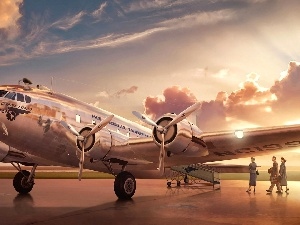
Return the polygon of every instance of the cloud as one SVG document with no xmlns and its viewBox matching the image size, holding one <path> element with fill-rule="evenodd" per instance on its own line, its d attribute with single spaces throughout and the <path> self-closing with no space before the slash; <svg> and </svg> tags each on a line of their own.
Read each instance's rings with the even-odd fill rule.
<svg viewBox="0 0 300 225">
<path fill-rule="evenodd" d="M 20 5 L 22 4 L 23 0 L 1 0 L 0 3 L 0 39 L 12 39 L 16 37 L 18 35 L 19 29 L 18 21 L 21 17 L 22 16 L 19 10 Z"/>
<path fill-rule="evenodd" d="M 109 34 L 103 37 L 98 37 L 94 39 L 89 39 L 80 41 L 72 40 L 63 40 L 55 38 L 55 41 L 50 41 L 44 40 L 40 37 L 47 34 L 47 26 L 45 25 L 44 27 L 38 26 L 31 32 L 29 36 L 23 38 L 27 40 L 30 39 L 35 45 L 27 47 L 28 44 L 24 42 L 24 45 L 14 45 L 14 48 L 19 48 L 18 54 L 6 54 L 0 55 L 0 66 L 6 64 L 12 60 L 16 60 L 22 58 L 30 59 L 38 56 L 42 56 L 59 54 L 90 49 L 97 49 L 105 47 L 113 47 L 145 38 L 157 32 L 164 30 L 164 28 L 157 28 L 146 30 L 142 32 L 138 33 L 134 33 L 128 34 L 129 33 L 119 34 Z M 0 46 L 0 52 L 6 53 L 1 50 L 4 46 Z"/>
<path fill-rule="evenodd" d="M 86 13 L 82 11 L 76 14 L 77 15 L 68 16 L 59 20 L 52 24 L 52 28 L 53 27 L 63 30 L 68 30 L 72 28 L 82 20 L 82 18 Z"/>
<path fill-rule="evenodd" d="M 210 101 L 203 101 L 201 109 L 197 113 L 196 118 L 197 124 L 203 131 L 210 131 L 234 129 L 239 129 L 247 127 L 268 126 L 282 125 L 299 120 L 300 109 L 298 107 L 300 99 L 300 64 L 295 62 L 290 62 L 284 78 L 279 79 L 269 88 L 265 88 L 259 85 L 259 76 L 253 73 L 248 75 L 246 81 L 240 84 L 239 88 L 229 94 L 223 91 L 218 92 L 216 98 Z M 195 96 L 188 88 L 183 88 L 176 86 L 164 89 L 163 97 L 147 97 L 144 102 L 145 113 L 154 118 L 156 118 L 168 112 L 173 112 L 178 113 L 199 100 Z"/>
<path fill-rule="evenodd" d="M 99 18 L 97 19 L 101 18 L 102 14 L 103 15 L 105 11 L 105 9 L 107 6 L 108 5 L 107 2 L 103 2 L 105 3 L 100 4 L 99 8 L 91 13 L 91 15 L 95 18 Z"/>
<path fill-rule="evenodd" d="M 299 96 L 300 90 L 300 67 L 299 63 L 293 61 L 289 63 L 289 66 L 287 71 L 285 71 L 285 77 L 281 77 L 281 79 L 275 82 L 275 84 L 271 87 L 270 91 L 274 94 L 275 94 L 278 100 L 278 102 L 284 103 L 284 102 L 289 104 L 292 102 L 299 101 L 300 99 L 300 94 Z"/>
<path fill-rule="evenodd" d="M 110 94 L 106 91 L 102 91 L 97 93 L 96 96 L 97 97 L 99 97 L 103 99 L 115 98 L 119 98 L 128 95 L 126 94 L 131 94 L 135 93 L 138 89 L 138 87 L 136 86 L 131 86 L 130 88 L 124 89 L 121 90 L 115 93 L 111 94 Z"/>
<path fill-rule="evenodd" d="M 149 115 L 154 119 L 166 113 L 178 113 L 180 112 L 197 101 L 195 95 L 191 93 L 191 91 L 187 88 L 182 88 L 178 86 L 173 86 L 164 90 L 163 95 L 164 96 L 158 96 L 154 97 L 150 96 L 145 99 L 144 101 L 145 113 Z"/>
<path fill-rule="evenodd" d="M 164 21 L 159 23 L 160 26 L 166 27 L 170 29 L 189 28 L 198 25 L 211 25 L 216 24 L 220 22 L 227 21 L 231 20 L 235 18 L 235 11 L 228 9 L 224 9 L 222 10 L 207 12 L 198 12 L 193 14 L 189 14 L 179 18 L 175 18 L 167 20 Z"/>
<path fill-rule="evenodd" d="M 139 11 L 143 11 L 153 9 L 151 10 L 155 9 L 165 7 L 169 5 L 174 1 L 170 0 L 157 0 L 153 1 L 145 0 L 137 0 L 139 1 L 134 1 L 127 5 L 123 6 L 123 9 L 126 13 Z"/>
<path fill-rule="evenodd" d="M 108 98 L 111 96 L 105 91 L 100 91 L 102 92 L 98 92 L 96 95 L 96 97 L 104 98 Z"/>
<path fill-rule="evenodd" d="M 230 17 L 230 13 L 226 12 L 222 10 L 217 12 L 194 14 L 181 18 L 167 21 L 153 25 L 153 28 L 148 29 L 138 32 L 113 34 L 113 33 L 100 37 L 93 39 L 89 39 L 81 41 L 65 40 L 59 40 L 48 42 L 44 41 L 40 42 L 37 46 L 32 52 L 32 56 L 36 55 L 51 54 L 58 54 L 68 52 L 84 50 L 89 49 L 93 49 L 105 47 L 113 47 L 127 43 L 128 43 L 146 38 L 154 34 L 168 30 L 182 28 L 187 26 L 191 26 L 197 24 L 216 23 L 216 22 Z M 56 22 L 51 25 L 61 29 L 65 30 L 69 29 L 78 23 L 85 12 L 80 12 L 75 16 Z"/>
<path fill-rule="evenodd" d="M 122 96 L 126 96 L 124 95 L 135 93 L 138 89 L 138 87 L 136 86 L 131 86 L 131 87 L 127 89 L 123 89 L 114 94 L 115 97 L 120 98 Z"/>
</svg>

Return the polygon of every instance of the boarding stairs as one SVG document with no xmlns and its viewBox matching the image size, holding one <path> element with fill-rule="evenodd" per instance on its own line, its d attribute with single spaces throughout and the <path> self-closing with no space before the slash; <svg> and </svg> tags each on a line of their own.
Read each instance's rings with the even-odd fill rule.
<svg viewBox="0 0 300 225">
<path fill-rule="evenodd" d="M 183 180 L 185 184 L 193 183 L 197 184 L 203 181 L 210 183 L 213 185 L 213 189 L 215 189 L 215 185 L 219 185 L 218 190 L 220 187 L 220 183 L 219 172 L 217 172 L 214 168 L 204 164 L 198 163 L 196 164 L 185 165 L 177 166 L 173 166 L 169 169 L 171 169 L 171 174 L 170 181 L 167 182 L 168 187 L 170 187 L 172 183 L 172 181 L 176 180 L 177 182 L 177 186 L 180 186 L 181 182 L 181 180 Z"/>
</svg>

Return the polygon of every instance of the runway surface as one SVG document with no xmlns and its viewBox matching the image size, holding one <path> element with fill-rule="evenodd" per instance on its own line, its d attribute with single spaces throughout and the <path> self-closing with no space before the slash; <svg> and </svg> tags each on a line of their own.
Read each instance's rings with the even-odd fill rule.
<svg viewBox="0 0 300 225">
<path fill-rule="evenodd" d="M 113 179 L 101 180 L 85 180 L 79 181 L 72 179 L 67 180 L 55 179 L 36 179 L 34 188 L 29 195 L 18 195 L 12 185 L 12 180 L 6 179 L 0 179 L 0 225 L 25 225 L 29 224 L 42 225 L 105 224 L 117 225 L 122 224 L 164 225 L 195 224 L 271 224 L 300 224 L 300 182 L 289 182 L 290 193 L 276 194 L 278 193 L 266 194 L 266 190 L 269 186 L 269 182 L 263 181 L 258 182 L 255 195 L 246 193 L 248 181 L 221 181 L 221 190 L 213 190 L 212 186 L 204 185 L 183 185 L 179 187 L 174 186 L 168 189 L 165 180 L 137 180 L 137 189 L 132 201 L 118 201 L 113 190 Z"/>
</svg>

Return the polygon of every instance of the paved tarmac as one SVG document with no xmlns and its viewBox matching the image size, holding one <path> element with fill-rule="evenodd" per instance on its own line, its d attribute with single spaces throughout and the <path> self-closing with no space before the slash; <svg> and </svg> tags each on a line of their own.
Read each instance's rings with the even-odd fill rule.
<svg viewBox="0 0 300 225">
<path fill-rule="evenodd" d="M 245 192 L 247 188 L 247 181 L 221 181 L 221 190 L 213 190 L 212 186 L 203 184 L 193 185 L 183 185 L 179 187 L 166 188 L 166 180 L 137 180 L 137 189 L 132 201 L 118 201 L 113 190 L 113 179 L 101 180 L 92 179 L 79 181 L 71 179 L 67 180 L 55 179 L 36 179 L 34 188 L 29 195 L 18 195 L 12 186 L 12 180 L 2 179 L 0 183 L 0 225 L 25 225 L 29 224 L 40 225 L 107 224 L 115 225 L 122 224 L 163 225 L 196 224 L 252 224 L 300 224 L 300 182 L 289 182 L 290 193 L 276 194 L 278 193 L 266 194 L 266 190 L 269 186 L 269 182 L 259 181 L 257 185 L 256 193 L 249 194 Z"/>
</svg>

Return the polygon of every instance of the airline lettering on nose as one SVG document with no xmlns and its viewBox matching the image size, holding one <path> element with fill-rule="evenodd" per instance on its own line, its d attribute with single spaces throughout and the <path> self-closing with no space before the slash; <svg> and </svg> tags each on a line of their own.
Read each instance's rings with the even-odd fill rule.
<svg viewBox="0 0 300 225">
<path fill-rule="evenodd" d="M 18 106 L 14 104 L 3 102 L 1 102 L 1 105 L 4 105 L 8 107 L 5 109 L 0 110 L 1 113 L 5 113 L 6 115 L 7 120 L 12 121 L 14 121 L 18 115 L 23 114 L 29 114 L 31 112 L 32 108 L 28 108 L 24 106 Z"/>
</svg>

